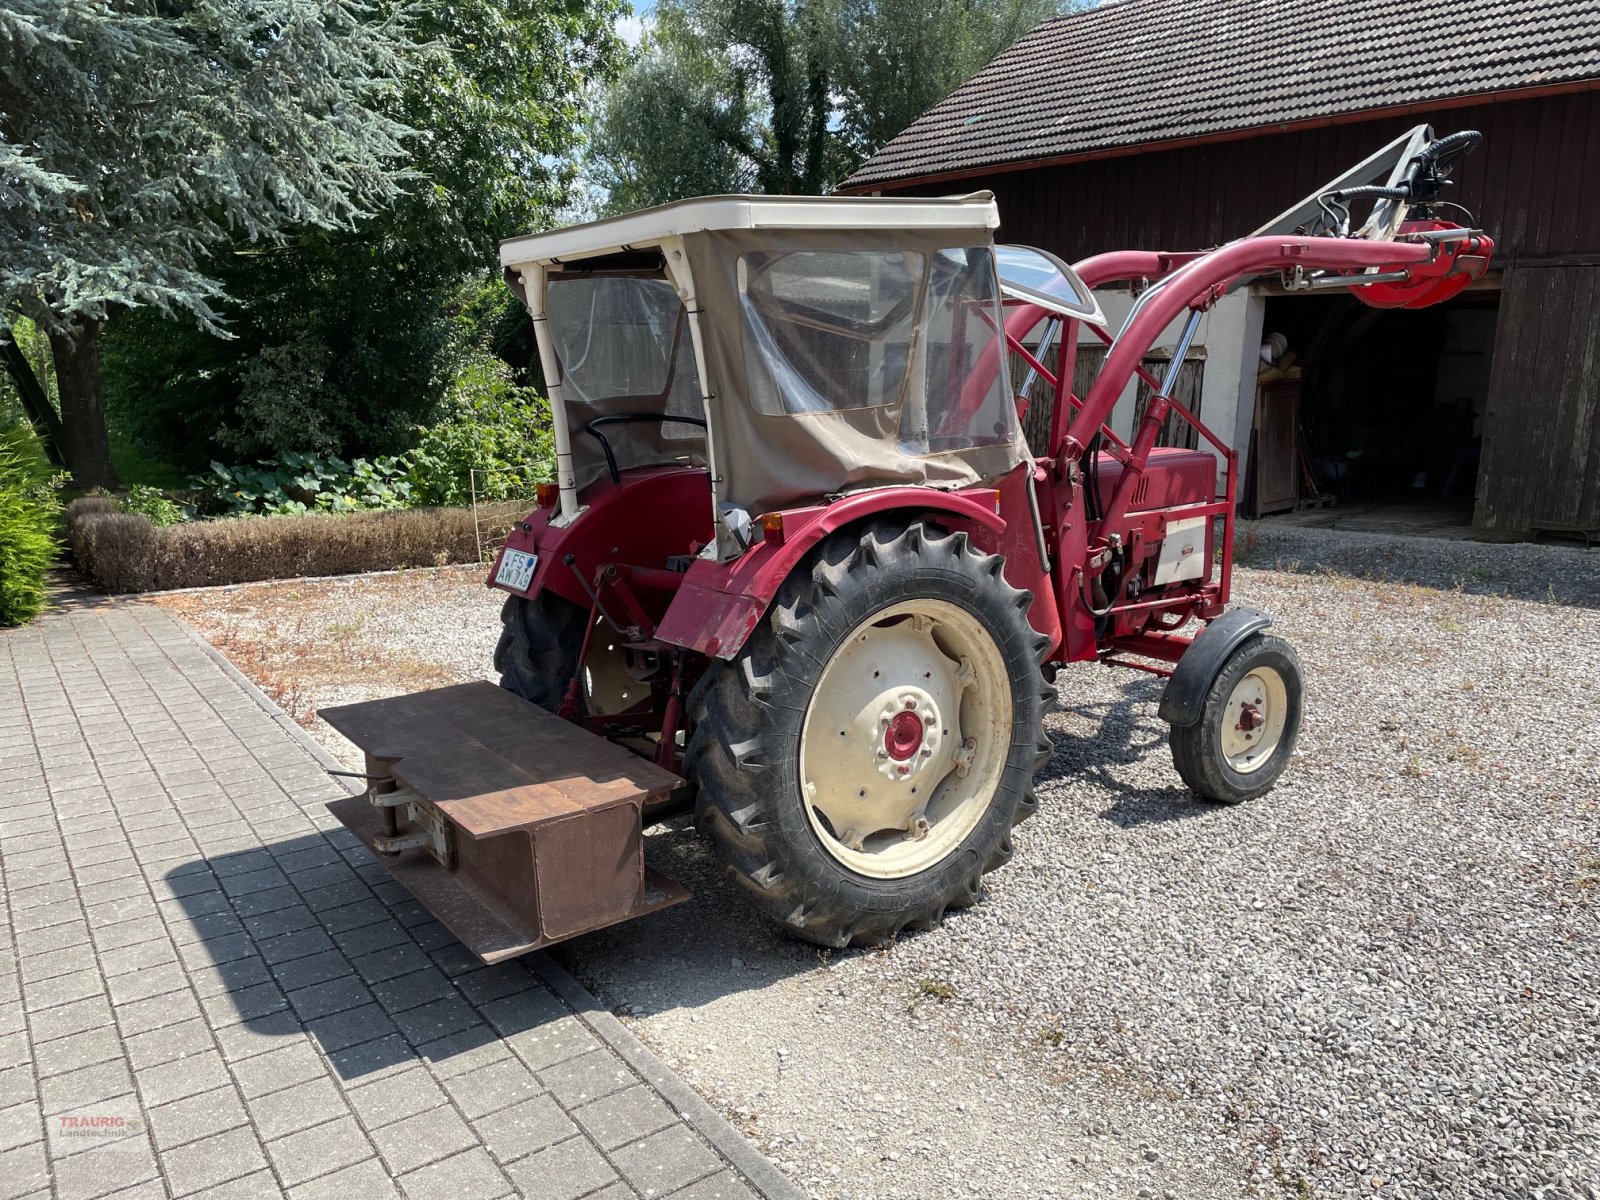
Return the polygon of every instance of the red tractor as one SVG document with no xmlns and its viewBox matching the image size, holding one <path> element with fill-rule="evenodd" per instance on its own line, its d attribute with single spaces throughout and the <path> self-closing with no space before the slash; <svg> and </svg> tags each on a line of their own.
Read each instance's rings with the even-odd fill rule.
<svg viewBox="0 0 1600 1200">
<path fill-rule="evenodd" d="M 683 890 L 643 869 L 640 828 L 690 805 L 725 868 L 760 909 L 800 936 L 828 946 L 879 943 L 979 900 L 982 876 L 1012 857 L 1012 828 L 1035 811 L 1034 775 L 1051 749 L 1041 722 L 1062 664 L 1102 661 L 1168 677 L 1161 705 L 1178 773 L 1201 799 L 1230 804 L 1262 796 L 1285 770 L 1301 723 L 1301 669 L 1264 614 L 1229 608 L 1237 454 L 1171 395 L 1200 316 L 1228 290 L 1269 274 L 1291 287 L 1347 289 L 1374 304 L 1424 306 L 1451 296 L 1483 272 L 1493 245 L 1482 233 L 1437 220 L 1432 209 L 1454 164 L 1479 138 L 1417 128 L 1254 235 L 1204 253 L 1105 253 L 1070 266 L 1039 250 L 993 245 L 999 215 L 988 193 L 952 199 L 721 197 L 691 201 L 504 243 L 505 274 L 532 314 L 554 422 L 558 477 L 500 551 L 488 583 L 507 594 L 496 661 L 503 680 L 325 712 L 369 753 L 370 793 L 334 809 L 466 941 L 491 961 L 682 899 Z M 1111 432 L 1111 409 L 1137 377 L 1154 391 L 1131 442 Z M 1094 290 L 1124 280 L 1143 287 L 1121 331 L 1111 334 Z M 1090 334 L 1110 348 L 1086 395 L 1071 394 L 1075 349 Z M 1030 404 L 1048 405 L 1048 454 L 1030 454 L 1020 426 Z M 1211 451 L 1156 446 L 1173 414 L 1196 429 Z M 1164 380 L 1141 364 L 1169 326 L 1180 331 Z M 1371 210 L 1354 229 L 1351 205 Z"/>
</svg>

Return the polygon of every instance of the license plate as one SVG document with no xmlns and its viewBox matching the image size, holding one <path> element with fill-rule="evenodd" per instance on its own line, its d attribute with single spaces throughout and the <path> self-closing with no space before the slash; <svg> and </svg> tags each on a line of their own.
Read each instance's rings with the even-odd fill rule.
<svg viewBox="0 0 1600 1200">
<path fill-rule="evenodd" d="M 507 548 L 503 553 L 495 578 L 496 585 L 518 592 L 526 592 L 539 559 L 535 554 Z"/>
</svg>

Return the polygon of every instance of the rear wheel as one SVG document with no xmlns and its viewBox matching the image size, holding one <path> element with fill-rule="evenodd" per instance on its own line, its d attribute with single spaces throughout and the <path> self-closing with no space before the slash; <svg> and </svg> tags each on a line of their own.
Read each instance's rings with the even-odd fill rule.
<svg viewBox="0 0 1600 1200">
<path fill-rule="evenodd" d="M 1199 720 L 1192 725 L 1171 727 L 1171 746 L 1175 766 L 1185 782 L 1202 799 L 1231 804 L 1254 799 L 1269 791 L 1287 766 L 1297 740 L 1302 714 L 1302 681 L 1297 654 L 1286 640 L 1258 633 L 1244 641 L 1224 661 L 1206 695 Z"/>
<path fill-rule="evenodd" d="M 806 939 L 831 946 L 882 942 L 906 927 L 931 928 L 948 908 L 970 905 L 979 896 L 980 876 L 1010 859 L 1012 825 L 1034 812 L 1033 775 L 1048 753 L 1040 718 L 1050 690 L 1038 668 L 1046 641 L 1027 624 L 1029 596 L 1004 582 L 1001 559 L 974 551 L 966 537 L 914 524 L 882 525 L 836 535 L 786 581 L 769 614 L 734 660 L 709 672 L 690 701 L 695 724 L 685 769 L 698 790 L 697 818 L 731 877 L 749 889 L 760 909 Z"/>
<path fill-rule="evenodd" d="M 548 591 L 534 597 L 508 596 L 502 610 L 502 633 L 494 655 L 494 668 L 501 673 L 501 686 L 553 713 L 559 708 L 577 668 L 588 611 Z M 624 713 L 650 696 L 650 685 L 631 674 L 621 641 L 604 619 L 599 619 L 591 637 L 579 693 L 580 711 L 589 715 Z"/>
</svg>

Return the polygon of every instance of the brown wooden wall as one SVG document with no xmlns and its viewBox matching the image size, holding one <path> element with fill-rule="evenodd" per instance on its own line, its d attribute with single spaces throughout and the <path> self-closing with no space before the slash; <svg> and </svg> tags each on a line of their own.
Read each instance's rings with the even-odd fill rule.
<svg viewBox="0 0 1600 1200">
<path fill-rule="evenodd" d="M 1187 250 L 1216 245 L 1248 233 L 1417 123 L 1429 122 L 1441 134 L 1474 127 L 1486 134 L 1483 147 L 1459 166 L 1450 199 L 1465 205 L 1496 242 L 1495 265 L 1504 275 L 1475 521 L 1481 526 L 1507 530 L 1600 530 L 1600 153 L 1600 92 L 1590 92 L 1460 108 L 1210 145 L 1004 173 L 912 189 L 925 195 L 994 190 L 1002 213 L 999 240 L 1039 246 L 1072 261 L 1095 253 L 1124 248 Z"/>
<path fill-rule="evenodd" d="M 1440 134 L 1473 127 L 1485 133 L 1485 145 L 1455 171 L 1460 184 L 1449 197 L 1473 210 L 1478 225 L 1496 238 L 1498 264 L 1576 254 L 1600 256 L 1600 91 L 1452 109 L 1230 142 L 983 176 L 910 189 L 921 194 L 949 194 L 987 189 L 997 193 L 1002 221 L 999 240 L 1040 246 L 1071 260 L 1116 249 L 1199 249 L 1245 235 L 1417 123 L 1431 123 Z"/>
</svg>

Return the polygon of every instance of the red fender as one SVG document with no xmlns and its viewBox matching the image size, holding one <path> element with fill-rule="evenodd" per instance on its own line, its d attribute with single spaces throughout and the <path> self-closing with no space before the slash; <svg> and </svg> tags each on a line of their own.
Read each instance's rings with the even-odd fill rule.
<svg viewBox="0 0 1600 1200">
<path fill-rule="evenodd" d="M 998 541 L 1008 522 L 998 514 L 1000 492 L 991 487 L 944 493 L 920 487 L 900 486 L 873 489 L 846 496 L 832 504 L 782 511 L 782 536 L 770 535 L 737 559 L 723 563 L 699 558 L 689 569 L 656 634 L 658 640 L 726 660 L 738 653 L 792 569 L 827 535 L 866 516 L 892 511 L 942 514 L 958 525 L 974 525 Z"/>
</svg>

